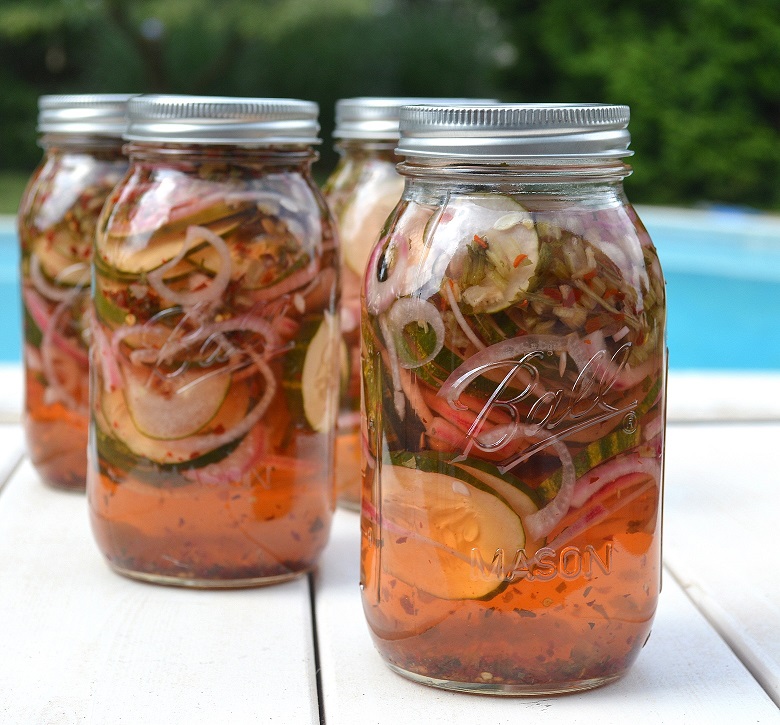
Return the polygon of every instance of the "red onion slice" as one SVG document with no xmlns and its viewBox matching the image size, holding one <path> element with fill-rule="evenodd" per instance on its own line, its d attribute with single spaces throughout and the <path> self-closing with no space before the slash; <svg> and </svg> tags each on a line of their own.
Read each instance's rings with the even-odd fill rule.
<svg viewBox="0 0 780 725">
<path fill-rule="evenodd" d="M 556 440 L 551 443 L 551 447 L 555 450 L 561 460 L 562 468 L 562 485 L 554 499 L 543 508 L 527 516 L 525 520 L 525 525 L 529 540 L 534 541 L 544 538 L 552 531 L 569 511 L 574 493 L 576 482 L 576 474 L 571 456 L 567 448 L 561 441 Z"/>
<path fill-rule="evenodd" d="M 444 345 L 445 333 L 444 323 L 439 312 L 433 304 L 428 301 L 413 297 L 401 297 L 394 302 L 387 313 L 387 319 L 390 334 L 395 336 L 395 345 L 396 351 L 401 353 L 398 358 L 401 367 L 408 369 L 413 369 L 426 364 L 436 357 Z M 436 339 L 433 349 L 419 359 L 414 358 L 404 352 L 404 329 L 411 324 L 415 324 L 429 326 L 433 329 Z"/>
<path fill-rule="evenodd" d="M 460 395 L 475 378 L 496 367 L 520 362 L 531 353 L 562 352 L 567 350 L 570 336 L 564 337 L 549 335 L 528 335 L 502 341 L 477 352 L 466 360 L 452 372 L 439 390 L 438 395 L 444 398 L 454 407 Z M 533 385 L 534 379 L 528 385 Z"/>
<path fill-rule="evenodd" d="M 610 460 L 589 471 L 577 480 L 571 501 L 571 505 L 576 508 L 580 508 L 594 495 L 616 480 L 627 475 L 638 473 L 645 474 L 657 481 L 660 475 L 660 463 L 655 457 L 642 456 L 637 453 L 631 453 Z"/>
<path fill-rule="evenodd" d="M 188 227 L 184 243 L 179 253 L 170 260 L 148 273 L 147 278 L 151 286 L 161 297 L 185 308 L 200 303 L 212 303 L 221 299 L 230 280 L 232 265 L 229 249 L 222 238 L 206 227 L 192 225 Z M 163 281 L 166 272 L 173 268 L 195 247 L 204 241 L 212 245 L 216 250 L 220 259 L 220 268 L 215 277 L 203 289 L 180 292 L 172 290 Z"/>
<path fill-rule="evenodd" d="M 388 239 L 380 239 L 371 254 L 368 264 L 365 279 L 365 295 L 367 311 L 372 315 L 378 315 L 387 310 L 390 306 L 401 294 L 404 287 L 409 254 L 408 241 L 397 234 Z M 391 252 L 396 254 L 386 269 L 388 275 L 384 280 L 380 280 L 378 276 L 380 272 L 379 264 L 387 262 L 387 257 Z"/>
</svg>

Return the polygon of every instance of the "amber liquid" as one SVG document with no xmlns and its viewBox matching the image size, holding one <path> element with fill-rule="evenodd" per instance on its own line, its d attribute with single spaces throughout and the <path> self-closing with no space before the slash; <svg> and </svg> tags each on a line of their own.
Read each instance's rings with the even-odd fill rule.
<svg viewBox="0 0 780 725">
<path fill-rule="evenodd" d="M 332 470 L 332 445 L 327 434 L 317 434 L 290 427 L 284 404 L 277 395 L 262 425 L 267 429 L 249 431 L 247 442 L 259 435 L 273 445 L 247 469 L 225 479 L 224 471 L 212 479 L 207 471 L 187 479 L 161 473 L 157 486 L 148 474 L 137 477 L 103 461 L 99 472 L 96 466 L 90 466 L 88 492 L 92 527 L 99 546 L 111 566 L 120 573 L 152 582 L 214 588 L 264 585 L 297 577 L 312 569 L 327 540 L 333 509 Z M 90 455 L 99 455 L 99 447 L 93 440 Z"/>
<path fill-rule="evenodd" d="M 337 500 L 340 506 L 353 510 L 359 510 L 361 497 L 360 406 L 360 278 L 345 265 L 342 265 L 341 327 L 345 354 L 342 358 L 341 383 L 339 402 L 339 412 L 338 431 L 336 439 L 336 465 L 335 469 Z"/>
<path fill-rule="evenodd" d="M 28 369 L 26 373 L 26 402 L 25 431 L 30 459 L 42 480 L 49 485 L 60 488 L 84 491 L 86 479 L 86 455 L 88 428 L 88 416 L 86 410 L 87 371 L 83 370 L 84 390 L 83 411 L 72 409 L 61 403 L 51 405 L 44 402 L 45 387 L 37 374 Z"/>
<path fill-rule="evenodd" d="M 360 430 L 339 431 L 336 440 L 336 464 L 335 473 L 337 497 L 338 503 L 346 508 L 358 511 L 360 507 Z"/>
<path fill-rule="evenodd" d="M 614 493 L 594 502 L 612 513 L 535 564 L 531 552 L 512 567 L 508 556 L 503 572 L 471 571 L 475 579 L 495 578 L 495 592 L 479 600 L 437 598 L 392 576 L 394 551 L 415 544 L 387 530 L 377 529 L 364 517 L 362 535 L 362 580 L 364 609 L 375 644 L 390 666 L 419 681 L 452 689 L 509 694 L 542 694 L 587 689 L 619 678 L 633 662 L 649 636 L 660 587 L 660 483 L 646 478 L 617 494 L 627 503 L 621 507 Z M 561 524 L 562 529 L 574 521 L 571 513 Z"/>
<path fill-rule="evenodd" d="M 42 480 L 54 487 L 84 492 L 86 481 L 86 456 L 89 416 L 89 378 L 87 352 L 81 345 L 74 331 L 82 326 L 70 313 L 81 306 L 79 302 L 87 293 L 81 292 L 71 308 L 54 315 L 61 344 L 67 349 L 62 349 L 53 341 L 37 347 L 29 340 L 33 336 L 26 330 L 25 367 L 25 414 L 24 421 L 27 447 L 31 461 Z"/>
</svg>

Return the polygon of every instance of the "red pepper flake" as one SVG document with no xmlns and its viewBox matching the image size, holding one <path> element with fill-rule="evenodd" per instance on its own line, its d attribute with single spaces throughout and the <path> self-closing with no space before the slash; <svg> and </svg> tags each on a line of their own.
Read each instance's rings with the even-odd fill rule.
<svg viewBox="0 0 780 725">
<path fill-rule="evenodd" d="M 407 538 L 405 535 L 404 537 L 400 537 L 396 540 L 396 544 L 402 544 L 406 543 L 407 539 Z"/>
<path fill-rule="evenodd" d="M 557 287 L 548 287 L 543 289 L 543 293 L 554 300 L 560 302 L 562 301 L 562 294 Z"/>
<path fill-rule="evenodd" d="M 477 234 L 474 234 L 473 241 L 479 246 L 484 249 L 488 249 L 488 244 L 485 238 L 481 237 Z"/>
<path fill-rule="evenodd" d="M 527 259 L 527 255 L 525 254 L 518 254 L 513 263 L 513 267 L 516 268 L 526 259 Z"/>
<path fill-rule="evenodd" d="M 190 459 L 193 460 L 199 457 L 200 455 L 200 453 L 196 451 L 190 454 Z M 169 453 L 169 455 L 173 455 L 171 454 Z"/>
<path fill-rule="evenodd" d="M 585 326 L 585 331 L 589 334 L 601 328 L 604 325 L 599 317 L 591 317 L 586 321 Z"/>
<path fill-rule="evenodd" d="M 213 433 L 217 434 L 221 434 L 225 432 L 225 429 L 223 424 L 219 424 L 213 429 Z"/>
<path fill-rule="evenodd" d="M 521 617 L 528 618 L 533 618 L 537 616 L 536 613 L 526 609 L 515 608 L 513 611 Z"/>
</svg>

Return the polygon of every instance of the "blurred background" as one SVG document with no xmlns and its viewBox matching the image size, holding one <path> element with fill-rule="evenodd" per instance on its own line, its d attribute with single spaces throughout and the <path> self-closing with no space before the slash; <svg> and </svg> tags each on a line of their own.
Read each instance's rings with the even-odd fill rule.
<svg viewBox="0 0 780 725">
<path fill-rule="evenodd" d="M 494 96 L 506 101 L 580 101 L 630 104 L 635 174 L 628 182 L 629 197 L 636 203 L 685 205 L 724 204 L 780 211 L 780 2 L 773 0 L 589 0 L 585 3 L 568 0 L 1 0 L 0 19 L 0 212 L 13 213 L 22 186 L 41 154 L 35 143 L 36 99 L 43 93 L 82 92 L 164 92 L 220 95 L 297 97 L 320 102 L 324 139 L 318 177 L 325 176 L 336 160 L 329 141 L 335 100 L 356 95 Z"/>
<path fill-rule="evenodd" d="M 219 95 L 297 97 L 320 103 L 323 142 L 315 176 L 322 183 L 337 161 L 331 139 L 335 100 L 359 95 L 495 97 L 505 101 L 590 102 L 622 103 L 630 106 L 634 174 L 625 182 L 629 198 L 636 204 L 659 249 L 668 281 L 672 369 L 780 370 L 780 176 L 780 2 L 774 0 L 462 0 L 0 0 L 0 216 L 0 281 L 3 315 L 19 320 L 14 215 L 27 178 L 41 157 L 35 132 L 38 95 L 54 93 L 156 92 Z M 9 341 L 0 341 L 0 360 L 18 360 L 20 353 L 16 329 Z"/>
</svg>

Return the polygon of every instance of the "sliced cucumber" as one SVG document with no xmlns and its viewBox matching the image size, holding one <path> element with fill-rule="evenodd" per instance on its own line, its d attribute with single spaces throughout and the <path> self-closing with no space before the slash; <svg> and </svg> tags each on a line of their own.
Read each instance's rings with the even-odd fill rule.
<svg viewBox="0 0 780 725">
<path fill-rule="evenodd" d="M 340 354 L 340 344 L 341 338 L 337 317 L 326 312 L 323 320 L 308 347 L 303 365 L 301 380 L 301 388 L 304 413 L 308 422 L 316 432 L 329 432 L 335 425 L 338 409 L 338 376 L 338 367 L 333 357 Z"/>
<path fill-rule="evenodd" d="M 108 432 L 134 455 L 162 464 L 183 464 L 207 455 L 211 451 L 199 449 L 194 456 L 192 442 L 187 437 L 166 439 L 148 435 L 138 428 L 129 406 L 125 393 L 121 390 L 101 391 L 101 410 Z M 211 414 L 208 430 L 226 430 L 238 424 L 246 414 L 251 401 L 251 392 L 242 381 L 233 385 L 228 394 L 222 396 L 222 401 L 215 414 Z M 182 416 L 176 413 L 174 405 L 169 406 L 170 410 L 163 412 L 164 405 L 160 405 L 160 416 L 165 417 L 170 414 L 175 423 L 152 423 L 145 417 L 143 421 L 156 435 L 179 435 L 188 424 L 182 421 Z M 152 406 L 148 406 L 143 415 L 149 416 Z M 205 423 L 197 430 L 205 432 Z M 211 412 L 201 413 L 201 419 Z"/>
<path fill-rule="evenodd" d="M 368 169 L 367 178 L 362 179 L 354 196 L 343 210 L 339 220 L 339 230 L 344 261 L 347 267 L 362 278 L 372 249 L 379 236 L 385 222 L 397 204 L 403 191 L 404 181 L 392 166 L 382 165 Z"/>
<path fill-rule="evenodd" d="M 166 464 L 140 457 L 122 442 L 104 430 L 106 423 L 99 414 L 94 420 L 95 440 L 99 454 L 100 471 L 117 483 L 122 483 L 126 480 L 124 475 L 117 475 L 116 469 L 125 472 L 131 472 L 133 478 L 156 487 L 166 487 L 190 485 L 193 481 L 179 474 L 184 471 L 200 468 L 217 463 L 232 453 L 242 441 L 241 437 L 203 455 L 180 463 Z"/>
<path fill-rule="evenodd" d="M 476 275 L 467 270 L 463 276 L 462 299 L 475 313 L 499 311 L 518 301 L 535 273 L 539 257 L 539 241 L 531 214 L 510 196 L 475 194 L 456 198 L 448 203 L 444 215 L 434 215 L 428 225 L 437 225 L 425 233 L 432 233 L 433 247 L 451 250 L 450 254 L 468 255 L 472 250 L 471 267 L 479 260 L 479 269 Z M 468 283 L 469 278 L 476 277 L 472 282 Z"/>
<path fill-rule="evenodd" d="M 498 494 L 509 504 L 513 511 L 523 519 L 527 516 L 538 511 L 539 507 L 535 501 L 533 492 L 516 478 L 507 476 L 500 476 L 490 470 L 484 463 L 468 459 L 468 461 L 460 462 L 453 465 L 472 475 Z"/>
<path fill-rule="evenodd" d="M 184 245 L 188 227 L 193 225 L 206 227 L 219 236 L 227 234 L 240 224 L 247 217 L 245 212 L 228 214 L 215 218 L 208 215 L 195 215 L 177 223 L 164 226 L 157 230 L 141 233 L 126 235 L 111 228 L 98 245 L 103 264 L 108 269 L 113 269 L 116 276 L 131 275 L 136 276 L 153 271 L 167 262 L 179 253 Z M 205 244 L 194 248 L 174 270 L 170 270 L 170 276 L 188 271 L 200 265 L 207 269 L 218 268 L 219 260 L 211 245 Z M 199 222 L 200 217 L 205 221 Z"/>
<path fill-rule="evenodd" d="M 489 569 L 497 552 L 503 552 L 504 560 L 510 565 L 514 554 L 525 546 L 525 533 L 520 519 L 503 498 L 494 491 L 466 482 L 461 477 L 385 463 L 382 469 L 382 497 L 381 514 L 383 526 L 381 558 L 385 570 L 403 582 L 442 599 L 480 599 L 503 587 L 505 583 L 500 571 L 492 575 L 481 575 L 475 570 L 474 558 L 479 557 Z"/>
<path fill-rule="evenodd" d="M 218 369 L 211 371 L 203 370 L 196 367 L 171 378 L 161 378 L 147 371 L 141 376 L 126 374 L 125 398 L 130 415 L 138 431 L 151 438 L 168 441 L 182 439 L 197 433 L 213 420 L 223 404 L 231 385 L 231 375 L 228 370 Z"/>
</svg>

